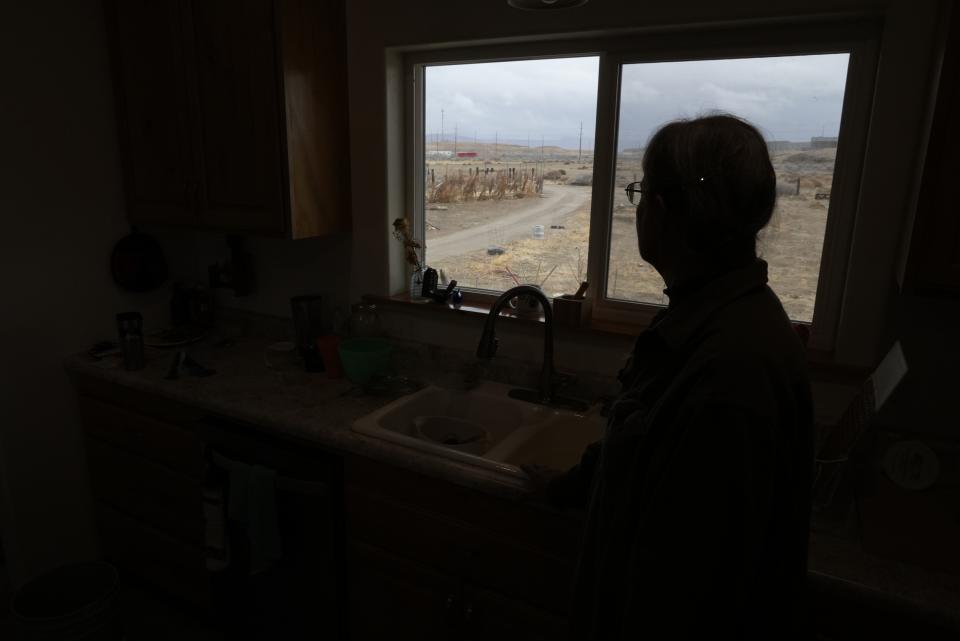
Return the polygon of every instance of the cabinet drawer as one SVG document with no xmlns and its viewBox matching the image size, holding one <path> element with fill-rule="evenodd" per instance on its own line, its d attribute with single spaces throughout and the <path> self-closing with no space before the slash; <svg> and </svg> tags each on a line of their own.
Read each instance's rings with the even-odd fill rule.
<svg viewBox="0 0 960 641">
<path fill-rule="evenodd" d="M 469 587 L 464 590 L 463 600 L 464 620 L 464 633 L 460 638 L 465 640 L 488 641 L 492 639 L 522 639 L 526 641 L 554 641 L 568 638 L 567 620 L 560 616 L 552 614 L 490 591 Z"/>
<path fill-rule="evenodd" d="M 441 641 L 457 637 L 453 635 L 460 613 L 460 588 L 457 579 L 436 572 L 415 562 L 400 558 L 380 549 L 354 541 L 349 548 L 348 582 L 350 622 L 350 635 L 352 639 L 388 639 L 400 641 Z"/>
<path fill-rule="evenodd" d="M 204 528 L 202 505 L 202 486 L 199 480 L 182 475 L 130 453 L 93 438 L 86 438 L 88 464 L 93 492 L 98 500 L 150 524 L 190 544 L 199 546 L 203 544 Z"/>
<path fill-rule="evenodd" d="M 563 612 L 567 606 L 575 568 L 572 562 L 482 528 L 382 496 L 351 487 L 347 493 L 347 501 L 349 534 L 353 540 L 360 540 L 462 577 L 467 580 L 555 612 Z M 487 514 L 486 518 L 497 519 L 497 514 Z"/>
<path fill-rule="evenodd" d="M 104 556 L 123 570 L 169 593 L 183 598 L 197 605 L 206 606 L 209 601 L 209 581 L 203 552 L 200 548 L 187 545 L 149 526 L 102 503 L 96 502 L 96 517 Z"/>
<path fill-rule="evenodd" d="M 388 465 L 358 457 L 347 457 L 345 470 L 347 486 L 363 492 L 462 524 L 469 529 L 479 529 L 527 548 L 538 549 L 549 556 L 567 560 L 571 564 L 576 564 L 583 524 L 580 517 L 542 509 L 518 501 L 505 499 Z"/>
<path fill-rule="evenodd" d="M 82 422 L 86 433 L 99 439 L 196 478 L 201 478 L 204 463 L 202 445 L 196 434 L 182 428 L 81 394 L 79 398 Z"/>
</svg>

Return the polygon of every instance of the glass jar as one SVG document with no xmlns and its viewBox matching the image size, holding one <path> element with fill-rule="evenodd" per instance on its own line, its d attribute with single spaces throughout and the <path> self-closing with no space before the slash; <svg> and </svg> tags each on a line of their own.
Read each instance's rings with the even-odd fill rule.
<svg viewBox="0 0 960 641">
<path fill-rule="evenodd" d="M 423 280 L 424 270 L 420 269 L 419 270 L 415 269 L 411 274 L 409 292 L 409 298 L 412 300 L 418 300 L 422 298 Z"/>
<path fill-rule="evenodd" d="M 353 306 L 351 316 L 349 320 L 349 335 L 352 337 L 370 337 L 382 335 L 382 331 L 377 310 L 375 304 L 358 304 Z"/>
</svg>

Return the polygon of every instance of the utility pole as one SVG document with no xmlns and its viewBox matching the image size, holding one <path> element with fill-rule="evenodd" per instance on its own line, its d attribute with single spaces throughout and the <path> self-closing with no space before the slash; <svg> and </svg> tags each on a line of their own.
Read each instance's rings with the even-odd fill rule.
<svg viewBox="0 0 960 641">
<path fill-rule="evenodd" d="M 443 138 L 444 134 L 444 111 L 445 110 L 441 109 L 441 130 L 440 135 L 441 139 Z M 438 151 L 439 149 L 439 140 L 438 142 Z"/>
<path fill-rule="evenodd" d="M 544 174 L 544 139 L 542 134 L 541 138 L 540 159 L 538 171 L 538 181 L 537 185 L 542 185 L 542 182 Z"/>
<path fill-rule="evenodd" d="M 496 157 L 498 153 L 498 132 L 495 132 L 495 142 L 494 157 Z"/>
<path fill-rule="evenodd" d="M 582 162 L 581 161 L 582 149 L 582 121 L 580 121 L 580 127 L 578 147 L 578 163 Z"/>
<path fill-rule="evenodd" d="M 456 157 L 457 153 L 457 129 L 458 125 L 456 123 L 455 125 L 454 146 L 454 157 Z"/>
</svg>

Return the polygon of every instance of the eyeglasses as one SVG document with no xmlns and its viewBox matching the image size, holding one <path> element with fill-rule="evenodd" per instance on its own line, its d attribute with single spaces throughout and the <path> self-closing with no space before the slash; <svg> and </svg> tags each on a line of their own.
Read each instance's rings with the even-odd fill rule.
<svg viewBox="0 0 960 641">
<path fill-rule="evenodd" d="M 631 204 L 635 205 L 639 203 L 640 199 L 645 191 L 649 191 L 648 187 L 645 188 L 641 182 L 632 182 L 625 187 L 624 189 Z"/>
<path fill-rule="evenodd" d="M 645 186 L 641 182 L 633 182 L 627 185 L 624 189 L 631 204 L 635 205 L 639 204 L 640 199 L 644 193 L 654 193 L 650 186 Z M 710 176 L 698 176 L 692 183 L 685 185 L 670 186 L 665 188 L 661 187 L 656 190 L 660 193 L 670 193 L 674 191 L 689 191 L 704 185 L 710 178 Z"/>
</svg>

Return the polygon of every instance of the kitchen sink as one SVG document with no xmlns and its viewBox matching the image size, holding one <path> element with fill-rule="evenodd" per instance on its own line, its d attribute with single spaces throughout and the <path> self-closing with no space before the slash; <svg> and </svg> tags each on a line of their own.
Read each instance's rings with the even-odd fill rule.
<svg viewBox="0 0 960 641">
<path fill-rule="evenodd" d="M 605 423 L 596 407 L 583 414 L 543 406 L 508 397 L 511 387 L 493 382 L 486 382 L 469 391 L 456 391 L 429 386 L 411 395 L 401 398 L 358 420 L 351 426 L 354 431 L 436 455 L 520 478 L 526 477 L 520 466 L 526 464 L 537 464 L 564 470 L 577 463 L 584 448 L 601 437 Z"/>
<path fill-rule="evenodd" d="M 599 415 L 599 407 L 597 406 L 584 415 L 556 412 L 527 433 L 526 438 L 520 439 L 504 456 L 504 463 L 516 467 L 528 464 L 540 465 L 556 470 L 564 471 L 577 464 L 587 446 L 602 439 L 606 424 L 606 418 Z"/>
</svg>

